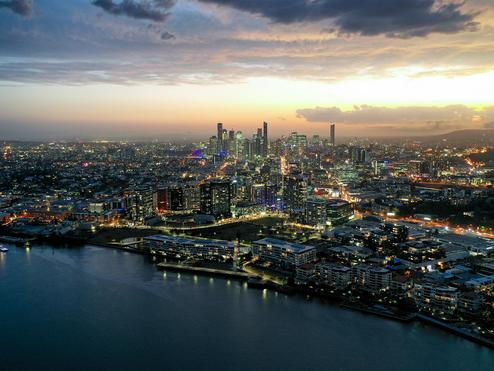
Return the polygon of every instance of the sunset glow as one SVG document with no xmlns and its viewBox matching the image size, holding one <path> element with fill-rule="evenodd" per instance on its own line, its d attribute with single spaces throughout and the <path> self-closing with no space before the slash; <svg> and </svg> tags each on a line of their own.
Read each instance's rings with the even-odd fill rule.
<svg viewBox="0 0 494 371">
<path fill-rule="evenodd" d="M 471 0 L 456 11 L 469 16 L 476 26 L 453 25 L 454 29 L 442 33 L 439 26 L 416 36 L 409 30 L 410 35 L 393 36 L 389 30 L 370 32 L 365 24 L 353 32 L 343 32 L 338 18 L 305 16 L 307 20 L 294 22 L 277 18 L 264 10 L 244 9 L 240 6 L 219 6 L 220 1 L 200 1 L 184 0 L 169 2 L 167 19 L 141 18 L 128 14 L 112 14 L 85 0 L 66 2 L 34 0 L 30 14 L 17 14 L 6 7 L 0 9 L 0 22 L 8 31 L 0 36 L 0 111 L 0 126 L 7 137 L 14 139 L 24 135 L 35 137 L 79 137 L 83 128 L 90 128 L 93 136 L 188 136 L 204 135 L 206 126 L 222 120 L 241 130 L 250 130 L 264 120 L 271 122 L 274 134 L 283 134 L 302 127 L 307 131 L 321 134 L 329 121 L 340 123 L 341 134 L 352 135 L 356 132 L 379 136 L 375 127 L 390 124 L 360 117 L 358 123 L 339 117 L 311 115 L 311 109 L 336 108 L 343 112 L 353 111 L 355 106 L 370 106 L 382 109 L 411 108 L 429 109 L 439 112 L 426 120 L 409 109 L 406 128 L 400 128 L 399 123 L 382 135 L 416 135 L 429 121 L 444 122 L 443 127 L 434 127 L 438 131 L 462 128 L 482 128 L 494 120 L 494 101 L 492 90 L 494 83 L 494 9 L 489 1 Z M 451 122 L 449 106 L 458 105 L 472 114 Z"/>
</svg>

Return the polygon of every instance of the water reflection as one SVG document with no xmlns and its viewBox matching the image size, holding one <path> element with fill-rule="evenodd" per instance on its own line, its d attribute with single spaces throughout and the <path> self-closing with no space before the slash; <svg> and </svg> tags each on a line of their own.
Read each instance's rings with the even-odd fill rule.
<svg viewBox="0 0 494 371">
<path fill-rule="evenodd" d="M 31 249 L 30 247 L 26 247 L 25 250 L 26 259 L 29 264 L 31 264 Z"/>
<path fill-rule="evenodd" d="M 204 369 L 204 359 L 217 369 L 282 370 L 325 369 L 366 369 L 395 370 L 398 363 L 402 371 L 413 371 L 420 365 L 439 370 L 493 370 L 494 357 L 491 351 L 439 330 L 389 321 L 340 308 L 336 305 L 323 305 L 317 299 L 309 303 L 298 295 L 289 296 L 269 290 L 248 289 L 247 282 L 159 270 L 146 259 L 139 256 L 97 248 L 56 250 L 57 258 L 51 258 L 51 249 L 34 247 L 31 252 L 14 249 L 0 258 L 0 318 L 8 319 L 0 324 L 0 348 L 2 352 L 2 369 L 36 369 L 41 364 L 54 364 L 53 369 L 64 369 L 84 349 L 86 357 L 81 357 L 74 367 L 74 371 L 91 369 L 97 363 L 103 369 Z M 258 344 L 269 344 L 270 358 L 258 357 Z M 32 352 L 27 358 L 25 349 L 39 349 L 39 338 L 43 338 L 43 352 Z M 183 352 L 185 348 L 194 349 L 195 356 L 184 359 Z M 68 327 L 65 318 L 76 318 Z M 379 333 L 379 342 L 368 341 Z M 27 269 L 27 256 L 33 265 Z M 105 357 L 101 357 L 101 349 L 105 349 Z"/>
</svg>

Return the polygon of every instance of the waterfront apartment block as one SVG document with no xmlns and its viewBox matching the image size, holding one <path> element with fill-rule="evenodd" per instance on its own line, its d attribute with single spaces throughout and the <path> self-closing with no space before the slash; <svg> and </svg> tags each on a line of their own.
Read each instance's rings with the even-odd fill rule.
<svg viewBox="0 0 494 371">
<path fill-rule="evenodd" d="M 414 285 L 414 298 L 418 307 L 427 310 L 438 310 L 442 312 L 451 314 L 457 311 L 473 314 L 479 312 L 484 302 L 484 298 L 482 294 L 461 290 L 456 287 L 442 285 L 434 282 L 425 282 Z"/>
<path fill-rule="evenodd" d="M 158 254 L 167 256 L 171 256 L 179 258 L 198 257 L 206 259 L 228 259 L 233 258 L 235 251 L 235 247 L 233 242 L 216 240 L 198 239 L 159 235 L 155 235 L 144 238 L 145 243 L 153 254 Z"/>
<path fill-rule="evenodd" d="M 414 296 L 417 306 L 428 310 L 433 309 L 439 310 L 446 313 L 452 313 L 457 309 L 458 299 L 458 289 L 454 287 L 438 285 L 431 283 L 425 282 L 414 285 Z"/>
<path fill-rule="evenodd" d="M 373 292 L 377 292 L 389 290 L 391 285 L 392 273 L 388 269 L 380 267 L 367 265 L 358 265 L 352 267 L 352 278 L 356 286 L 361 288 L 367 291 Z"/>
<path fill-rule="evenodd" d="M 340 264 L 328 263 L 318 263 L 315 267 L 316 275 L 317 279 L 321 282 L 327 285 L 337 288 L 344 288 L 348 286 L 352 283 L 352 268 Z"/>
<path fill-rule="evenodd" d="M 252 252 L 255 257 L 262 261 L 269 262 L 278 267 L 283 269 L 292 270 L 301 265 L 313 262 L 316 260 L 316 248 L 312 246 L 308 246 L 304 245 L 271 238 L 264 238 L 253 243 Z"/>
</svg>

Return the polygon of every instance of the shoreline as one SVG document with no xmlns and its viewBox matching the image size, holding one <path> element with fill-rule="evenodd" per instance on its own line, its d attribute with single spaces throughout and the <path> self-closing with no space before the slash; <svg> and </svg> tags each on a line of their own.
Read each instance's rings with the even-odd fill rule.
<svg viewBox="0 0 494 371">
<path fill-rule="evenodd" d="M 415 317 L 419 322 L 423 322 L 429 324 L 442 329 L 446 331 L 454 334 L 481 345 L 485 346 L 493 350 L 494 350 L 494 341 L 476 334 L 457 327 L 448 324 L 441 321 L 420 313 L 417 313 Z"/>
<path fill-rule="evenodd" d="M 249 287 L 255 289 L 267 289 L 287 295 L 298 294 L 302 295 L 306 294 L 306 298 L 319 297 L 323 299 L 329 299 L 316 294 L 309 294 L 302 289 L 294 287 L 287 287 L 267 281 L 259 280 L 259 277 L 249 273 L 243 272 L 238 272 L 202 267 L 189 266 L 178 263 L 169 263 L 161 262 L 159 263 L 152 263 L 159 269 L 167 270 L 178 272 L 184 272 L 190 274 L 200 274 L 206 276 L 215 276 L 227 279 L 238 279 L 247 281 Z M 362 313 L 380 317 L 384 319 L 398 321 L 404 323 L 411 323 L 415 321 L 431 325 L 487 348 L 494 350 L 494 341 L 451 325 L 418 312 L 410 313 L 402 315 L 374 308 L 364 305 L 340 302 L 339 307 L 343 309 L 358 311 Z M 88 242 L 84 245 L 104 248 L 110 248 L 142 255 L 152 256 L 149 252 L 144 250 L 130 247 L 120 246 L 116 244 L 92 243 Z M 78 244 L 74 244 L 69 241 L 68 245 L 73 245 L 76 247 L 85 247 Z"/>
</svg>

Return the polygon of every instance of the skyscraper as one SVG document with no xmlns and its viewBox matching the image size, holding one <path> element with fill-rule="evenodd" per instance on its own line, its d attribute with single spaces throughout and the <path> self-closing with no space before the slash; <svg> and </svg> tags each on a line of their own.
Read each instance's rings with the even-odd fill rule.
<svg viewBox="0 0 494 371">
<path fill-rule="evenodd" d="M 254 154 L 258 156 L 262 156 L 263 154 L 263 133 L 262 128 L 258 128 L 257 131 L 257 132 L 254 136 Z"/>
<path fill-rule="evenodd" d="M 217 126 L 217 153 L 221 152 L 223 148 L 223 125 L 222 123 L 218 123 Z"/>
<path fill-rule="evenodd" d="M 285 210 L 292 216 L 290 217 L 297 219 L 301 217 L 305 214 L 305 209 L 307 198 L 307 181 L 303 176 L 299 175 L 292 175 L 285 177 L 284 182 L 283 196 L 284 202 L 284 206 Z"/>
<path fill-rule="evenodd" d="M 335 124 L 330 124 L 330 145 L 333 147 L 335 147 Z"/>
<path fill-rule="evenodd" d="M 361 164 L 369 162 L 369 154 L 367 150 L 365 148 L 355 147 L 352 151 L 352 161 L 355 163 L 359 163 Z"/>
<path fill-rule="evenodd" d="M 266 157 L 268 156 L 269 147 L 268 134 L 268 124 L 269 123 L 265 122 L 263 124 L 263 156 Z"/>
</svg>

